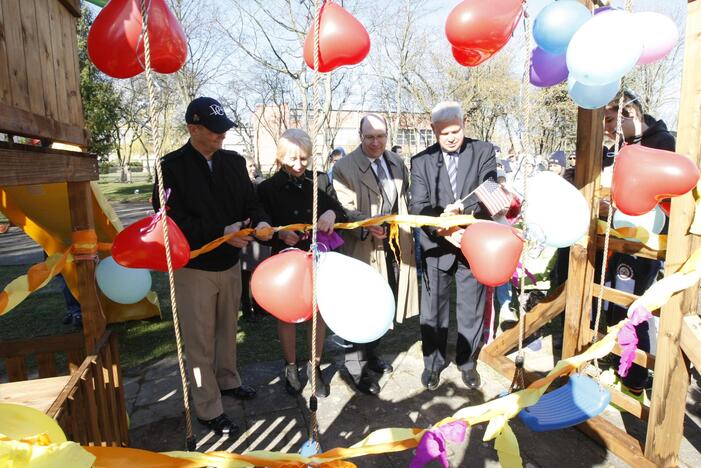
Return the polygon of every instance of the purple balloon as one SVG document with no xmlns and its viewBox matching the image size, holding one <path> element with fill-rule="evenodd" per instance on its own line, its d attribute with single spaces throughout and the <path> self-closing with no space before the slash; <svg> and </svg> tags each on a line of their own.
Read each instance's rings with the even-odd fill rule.
<svg viewBox="0 0 701 468">
<path fill-rule="evenodd" d="M 568 70 L 566 62 L 566 54 L 558 55 L 550 54 L 537 46 L 532 52 L 530 70 L 530 81 L 534 86 L 541 87 L 549 87 L 565 81 L 568 77 Z"/>
</svg>

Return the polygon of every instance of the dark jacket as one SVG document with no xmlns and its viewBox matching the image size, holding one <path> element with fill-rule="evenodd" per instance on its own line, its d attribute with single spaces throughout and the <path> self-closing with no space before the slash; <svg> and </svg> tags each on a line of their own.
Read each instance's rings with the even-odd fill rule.
<svg viewBox="0 0 701 468">
<path fill-rule="evenodd" d="M 301 223 L 312 224 L 313 191 L 313 175 L 311 171 L 306 171 L 304 177 L 300 179 L 295 179 L 281 169 L 270 178 L 260 183 L 257 188 L 260 201 L 265 212 L 269 214 L 274 226 Z M 318 172 L 318 215 L 320 216 L 329 209 L 336 213 L 336 222 L 342 222 L 346 220 L 345 212 L 337 200 L 333 185 L 329 182 L 327 173 Z M 273 254 L 290 247 L 281 240 L 276 232 L 270 242 Z M 311 242 L 311 232 L 309 238 L 302 240 L 294 247 L 307 250 Z"/>
<path fill-rule="evenodd" d="M 641 136 L 626 139 L 626 144 L 635 144 L 639 143 L 643 146 L 651 148 L 669 151 L 676 151 L 676 145 L 675 137 L 670 133 L 664 121 L 655 119 L 646 113 L 643 120 L 648 127 Z M 607 167 L 613 164 L 613 157 L 604 157 L 603 167 Z M 604 156 L 613 154 L 615 148 L 604 148 Z"/>
<path fill-rule="evenodd" d="M 189 243 L 192 250 L 198 249 L 207 243 L 224 235 L 224 228 L 233 223 L 250 219 L 252 227 L 261 221 L 270 221 L 261 208 L 248 175 L 244 158 L 235 152 L 222 150 L 215 152 L 212 158 L 212 171 L 209 167 L 207 161 L 189 142 L 184 146 L 162 158 L 162 169 L 165 188 L 171 190 L 170 196 L 167 202 L 168 214 L 183 232 Z M 235 265 L 239 258 L 240 249 L 225 243 L 215 249 L 192 259 L 185 267 L 209 271 L 223 271 Z M 154 184 L 153 204 L 155 211 L 160 208 L 157 191 L 157 184 Z"/>
<path fill-rule="evenodd" d="M 439 216 L 447 205 L 456 201 L 450 183 L 447 168 L 440 145 L 436 143 L 411 158 L 411 198 L 408 211 L 412 214 L 432 216 Z M 461 148 L 458 165 L 457 184 L 459 199 L 466 196 L 486 180 L 491 179 L 496 180 L 496 160 L 494 147 L 491 143 L 465 138 Z M 460 250 L 435 233 L 435 228 L 424 227 L 420 232 L 420 241 L 424 257 L 428 263 L 435 262 L 439 269 L 447 269 L 451 267 L 456 257 L 464 259 Z M 463 202 L 465 213 L 472 213 L 476 216 L 489 219 L 489 214 L 473 194 Z"/>
</svg>

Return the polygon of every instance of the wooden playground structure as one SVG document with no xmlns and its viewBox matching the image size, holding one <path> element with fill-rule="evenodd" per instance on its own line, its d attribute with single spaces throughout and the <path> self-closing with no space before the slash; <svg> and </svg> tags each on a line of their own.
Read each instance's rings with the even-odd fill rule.
<svg viewBox="0 0 701 468">
<path fill-rule="evenodd" d="M 660 317 L 657 353 L 654 357 L 637 349 L 635 363 L 654 370 L 654 380 L 650 407 L 618 391 L 611 389 L 612 402 L 638 418 L 647 421 L 647 433 L 644 447 L 632 436 L 599 415 L 577 426 L 582 431 L 633 466 L 677 466 L 689 380 L 689 361 L 701 369 L 701 318 L 697 315 L 698 288 L 690 288 L 677 294 L 656 314 Z M 575 182 L 592 208 L 589 235 L 571 248 L 567 282 L 525 316 L 525 336 L 529 336 L 564 311 L 565 315 L 563 359 L 578 354 L 591 342 L 593 331 L 590 327 L 590 311 L 592 300 L 603 289 L 603 299 L 627 307 L 638 297 L 597 284 L 594 272 L 596 251 L 603 246 L 603 236 L 597 235 L 598 208 L 600 200 L 608 197 L 608 189 L 601 187 L 603 126 L 603 109 L 591 111 L 579 108 L 577 127 L 577 167 Z M 701 161 L 701 76 L 698 72 L 701 68 L 701 1 L 689 0 L 676 152 L 689 156 L 698 166 Z M 698 237 L 688 233 L 696 209 L 692 194 L 672 199 L 667 251 L 651 250 L 642 244 L 620 239 L 610 239 L 609 250 L 648 258 L 665 260 L 665 275 L 675 273 L 701 243 Z M 515 374 L 515 363 L 504 356 L 518 345 L 518 327 L 513 327 L 483 349 L 480 359 L 510 379 Z M 526 383 L 539 377 L 526 372 Z M 591 1 L 581 0 L 588 8 L 593 6 Z"/>
<path fill-rule="evenodd" d="M 0 355 L 6 366 L 9 382 L 0 384 L 0 402 L 18 403 L 39 409 L 57 420 L 69 439 L 85 445 L 127 445 L 128 437 L 127 420 L 116 336 L 106 330 L 106 321 L 99 302 L 95 278 L 96 241 L 94 247 L 73 252 L 78 279 L 78 295 L 83 315 L 83 333 L 0 343 Z M 80 14 L 80 0 L 1 0 L 0 5 L 0 133 L 67 144 L 86 149 L 90 137 L 84 127 L 83 109 L 80 96 L 76 25 Z M 90 182 L 99 178 L 96 155 L 0 141 L 0 187 L 40 184 L 66 183 L 72 231 L 83 236 L 94 234 L 93 212 Z M 56 354 L 63 354 L 68 368 L 58 369 Z M 36 372 L 28 371 L 29 361 L 36 362 Z"/>
</svg>

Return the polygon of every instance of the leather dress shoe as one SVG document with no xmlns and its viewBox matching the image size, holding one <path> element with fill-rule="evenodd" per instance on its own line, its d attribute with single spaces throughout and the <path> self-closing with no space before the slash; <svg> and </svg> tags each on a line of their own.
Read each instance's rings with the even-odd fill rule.
<svg viewBox="0 0 701 468">
<path fill-rule="evenodd" d="M 204 426 L 213 431 L 218 435 L 232 435 L 239 431 L 239 427 L 228 418 L 225 414 L 222 414 L 217 417 L 209 420 L 198 419 L 199 422 Z"/>
<path fill-rule="evenodd" d="M 423 386 L 427 389 L 432 391 L 436 389 L 439 385 L 440 381 L 440 371 L 433 371 L 429 369 L 424 369 L 421 376 L 421 382 Z"/>
<path fill-rule="evenodd" d="M 221 394 L 225 396 L 229 396 L 241 400 L 250 400 L 256 396 L 256 391 L 253 387 L 246 385 L 242 385 L 235 388 L 223 390 L 222 389 Z"/>
<path fill-rule="evenodd" d="M 387 362 L 379 358 L 375 358 L 367 361 L 367 365 L 366 363 L 367 368 L 375 372 L 383 374 L 388 374 L 393 372 L 393 366 Z"/>
<path fill-rule="evenodd" d="M 353 381 L 357 389 L 361 392 L 370 395 L 378 395 L 381 389 L 376 379 L 367 373 L 363 372 L 359 378 L 353 376 Z"/>
<path fill-rule="evenodd" d="M 476 369 L 462 370 L 462 379 L 465 385 L 470 389 L 475 390 L 480 388 L 481 384 L 481 377 Z"/>
</svg>

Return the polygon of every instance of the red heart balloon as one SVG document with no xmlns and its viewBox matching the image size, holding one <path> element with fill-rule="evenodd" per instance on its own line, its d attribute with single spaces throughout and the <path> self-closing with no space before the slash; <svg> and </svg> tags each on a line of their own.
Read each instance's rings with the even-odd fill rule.
<svg viewBox="0 0 701 468">
<path fill-rule="evenodd" d="M 88 54 L 95 66 L 104 73 L 115 78 L 129 78 L 137 75 L 143 71 L 142 63 L 144 63 L 143 41 L 141 37 L 142 27 L 142 18 L 139 0 L 111 0 L 101 11 L 95 19 L 88 35 Z M 179 23 L 167 6 L 164 0 L 150 0 L 148 28 L 151 46 L 151 65 L 154 70 L 161 73 L 172 73 L 178 71 L 184 63 L 187 56 L 187 44 L 185 35 Z"/>
<path fill-rule="evenodd" d="M 523 11 L 523 0 L 465 0 L 459 4 L 452 10 L 447 19 L 445 29 L 447 38 L 453 47 L 453 55 L 459 63 L 468 66 L 475 66 L 483 62 L 500 50 L 511 38 Z M 457 54 L 455 49 L 459 49 L 461 53 Z M 480 60 L 475 59 L 479 56 Z"/>
<path fill-rule="evenodd" d="M 117 234 L 113 242 L 111 252 L 116 262 L 125 267 L 134 268 L 142 268 L 160 271 L 168 271 L 165 253 L 165 245 L 163 234 L 162 220 L 164 215 L 155 213 L 132 224 Z M 169 234 L 172 265 L 174 269 L 182 268 L 190 261 L 190 248 L 187 240 L 177 224 L 170 217 L 166 216 Z"/>
<path fill-rule="evenodd" d="M 627 215 L 636 216 L 644 214 L 653 209 L 657 203 L 663 199 L 683 195 L 695 187 L 699 179 L 700 173 L 698 168 L 691 159 L 677 153 L 646 147 L 637 144 L 624 146 L 616 157 L 613 175 L 612 188 L 612 196 L 615 207 Z"/>
<path fill-rule="evenodd" d="M 319 71 L 324 73 L 332 71 L 342 66 L 351 66 L 360 63 L 368 54 L 370 50 L 370 38 L 368 32 L 357 19 L 341 6 L 329 1 L 323 5 L 320 14 L 319 43 Z M 304 47 L 304 59 L 309 69 L 314 69 L 314 38 L 313 29 L 313 23 L 306 36 Z"/>
<path fill-rule="evenodd" d="M 257 303 L 270 313 L 282 321 L 290 323 L 299 323 L 310 319 L 312 315 L 312 258 L 310 253 L 299 250 L 289 250 L 270 257 L 259 264 L 252 274 L 250 285 L 251 292 Z"/>
<path fill-rule="evenodd" d="M 461 249 L 467 260 L 474 276 L 480 283 L 489 286 L 497 286 L 505 283 L 510 280 L 518 265 L 524 243 L 521 235 L 510 226 L 490 221 L 480 221 L 467 227 L 462 235 Z"/>
</svg>

